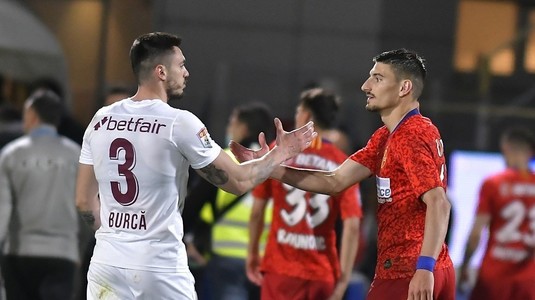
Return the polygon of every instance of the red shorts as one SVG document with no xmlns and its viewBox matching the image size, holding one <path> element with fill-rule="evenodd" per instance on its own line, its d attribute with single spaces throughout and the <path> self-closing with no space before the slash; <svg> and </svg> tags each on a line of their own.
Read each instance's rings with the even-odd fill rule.
<svg viewBox="0 0 535 300">
<path fill-rule="evenodd" d="M 326 299 L 330 297 L 334 290 L 334 282 L 305 280 L 304 279 L 273 273 L 264 273 L 261 289 L 261 300 L 292 300 L 315 299 Z"/>
<path fill-rule="evenodd" d="M 411 278 L 406 278 L 402 279 L 375 279 L 372 283 L 367 296 L 367 300 L 382 300 L 386 299 L 393 300 L 407 300 L 408 296 L 408 289 Z M 453 265 L 452 267 L 434 271 L 434 283 L 433 300 L 454 300 L 456 295 L 455 282 L 455 271 Z"/>
<path fill-rule="evenodd" d="M 471 294 L 470 300 L 493 300 L 510 299 L 535 300 L 535 285 L 532 278 L 529 278 L 521 280 L 508 280 L 504 278 L 493 280 L 477 280 Z"/>
</svg>

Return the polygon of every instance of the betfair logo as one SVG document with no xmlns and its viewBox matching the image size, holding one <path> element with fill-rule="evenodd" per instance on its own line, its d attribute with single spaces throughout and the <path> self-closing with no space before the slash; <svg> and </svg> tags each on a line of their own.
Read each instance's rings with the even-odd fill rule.
<svg viewBox="0 0 535 300">
<path fill-rule="evenodd" d="M 145 121 L 144 118 L 136 118 L 138 119 L 131 118 L 128 120 L 114 120 L 112 116 L 106 116 L 94 125 L 94 130 L 97 131 L 102 127 L 104 129 L 108 131 L 121 131 L 136 132 L 151 133 L 158 134 L 161 128 L 166 126 L 165 124 L 159 123 L 157 119 L 150 121 Z"/>
</svg>

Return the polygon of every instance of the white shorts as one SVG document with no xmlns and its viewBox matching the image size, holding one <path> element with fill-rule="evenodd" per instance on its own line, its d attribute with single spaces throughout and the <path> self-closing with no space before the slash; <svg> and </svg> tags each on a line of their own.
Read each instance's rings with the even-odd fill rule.
<svg viewBox="0 0 535 300">
<path fill-rule="evenodd" d="M 183 300 L 197 300 L 194 284 L 194 278 L 190 272 L 172 273 L 137 270 L 120 268 L 91 262 L 88 272 L 87 300 L 100 299 L 116 299 L 120 300 L 137 299 L 145 299 L 149 300 L 158 299 Z"/>
</svg>

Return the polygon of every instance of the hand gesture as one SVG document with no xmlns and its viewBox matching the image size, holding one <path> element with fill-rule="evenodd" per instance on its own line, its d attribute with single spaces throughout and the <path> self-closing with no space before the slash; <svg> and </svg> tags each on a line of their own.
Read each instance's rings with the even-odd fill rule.
<svg viewBox="0 0 535 300">
<path fill-rule="evenodd" d="M 413 276 L 411 280 L 409 285 L 408 296 L 408 300 L 433 300 L 434 278 L 434 274 L 428 270 L 418 269 Z"/>
<path fill-rule="evenodd" d="M 277 117 L 274 120 L 277 134 L 276 139 L 276 146 L 281 148 L 287 160 L 288 159 L 296 155 L 308 147 L 313 139 L 318 135 L 314 130 L 313 122 L 309 122 L 303 126 L 292 131 L 288 132 L 283 129 L 282 122 Z M 231 151 L 239 162 L 243 162 L 259 158 L 268 153 L 269 148 L 266 142 L 264 133 L 259 133 L 259 143 L 261 147 L 259 150 L 253 150 L 233 141 L 232 140 L 229 146 Z"/>
<path fill-rule="evenodd" d="M 241 163 L 247 161 L 259 158 L 266 154 L 269 150 L 269 146 L 267 144 L 264 133 L 262 131 L 258 137 L 260 149 L 256 150 L 253 150 L 242 145 L 234 141 L 230 142 L 229 146 L 236 159 Z"/>
<path fill-rule="evenodd" d="M 277 118 L 274 119 L 277 134 L 276 139 L 276 143 L 277 147 L 281 147 L 287 159 L 289 159 L 295 156 L 304 150 L 309 147 L 312 141 L 318 134 L 314 131 L 313 122 L 311 121 L 301 127 L 294 130 L 290 132 L 286 132 L 283 128 L 281 121 Z"/>
</svg>

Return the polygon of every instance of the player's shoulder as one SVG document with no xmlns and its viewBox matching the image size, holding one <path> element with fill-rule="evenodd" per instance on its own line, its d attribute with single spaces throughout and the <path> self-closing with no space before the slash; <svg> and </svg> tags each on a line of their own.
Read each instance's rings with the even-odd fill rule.
<svg viewBox="0 0 535 300">
<path fill-rule="evenodd" d="M 483 180 L 488 181 L 500 182 L 503 181 L 512 181 L 517 180 L 521 178 L 527 178 L 525 173 L 522 172 L 515 169 L 510 168 L 506 168 L 505 170 L 500 171 L 490 174 Z M 531 177 L 535 178 L 535 173 L 534 175 L 533 172 Z"/>
<path fill-rule="evenodd" d="M 421 115 L 415 115 L 407 120 L 399 129 L 397 134 L 404 137 L 402 139 L 407 141 L 412 140 L 434 140 L 440 137 L 440 133 L 438 129 L 429 118 L 425 117 Z"/>
<path fill-rule="evenodd" d="M 23 135 L 8 143 L 2 148 L 0 153 L 2 157 L 4 157 L 16 154 L 21 148 L 25 148 L 30 146 L 31 142 L 31 138 L 27 135 Z"/>
<path fill-rule="evenodd" d="M 408 119 L 406 123 L 406 127 L 411 129 L 412 130 L 422 132 L 426 132 L 430 130 L 433 131 L 437 131 L 438 133 L 438 129 L 431 119 L 420 114 L 418 114 Z"/>
<path fill-rule="evenodd" d="M 200 118 L 193 113 L 187 110 L 184 110 L 173 108 L 173 116 L 174 120 L 178 125 L 195 127 L 202 126 L 200 127 L 205 127 L 203 122 L 200 119 Z"/>
<path fill-rule="evenodd" d="M 498 186 L 502 183 L 508 181 L 514 180 L 516 176 L 511 170 L 507 169 L 499 171 L 490 174 L 485 177 L 482 181 L 482 188 L 488 189 L 489 187 L 494 186 Z"/>
<path fill-rule="evenodd" d="M 390 133 L 386 125 L 384 125 L 379 128 L 372 134 L 371 139 L 387 139 Z"/>
</svg>

